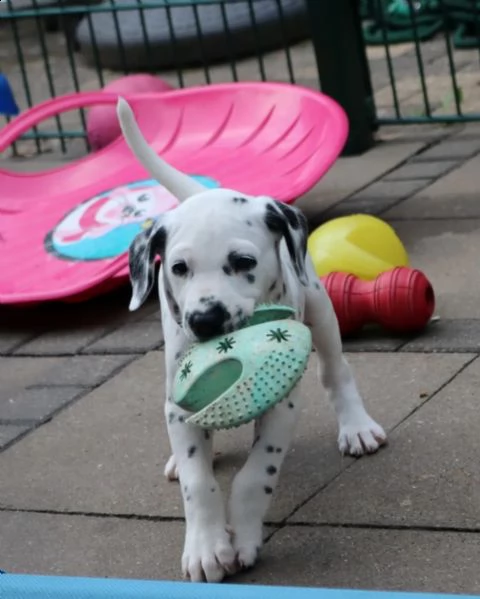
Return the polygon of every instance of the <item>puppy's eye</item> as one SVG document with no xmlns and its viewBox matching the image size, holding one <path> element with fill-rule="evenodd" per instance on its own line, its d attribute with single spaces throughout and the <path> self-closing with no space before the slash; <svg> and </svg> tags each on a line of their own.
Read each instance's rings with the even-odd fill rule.
<svg viewBox="0 0 480 599">
<path fill-rule="evenodd" d="M 148 194 L 142 194 L 137 198 L 137 202 L 145 202 L 149 200 L 149 198 Z"/>
<path fill-rule="evenodd" d="M 188 272 L 188 268 L 187 264 L 183 261 L 179 261 L 175 263 L 172 266 L 171 270 L 174 275 L 179 276 L 185 276 Z"/>
<path fill-rule="evenodd" d="M 236 271 L 247 271 L 251 270 L 257 266 L 257 260 L 251 256 L 243 255 L 234 255 L 230 257 L 230 261 L 232 268 Z"/>
</svg>

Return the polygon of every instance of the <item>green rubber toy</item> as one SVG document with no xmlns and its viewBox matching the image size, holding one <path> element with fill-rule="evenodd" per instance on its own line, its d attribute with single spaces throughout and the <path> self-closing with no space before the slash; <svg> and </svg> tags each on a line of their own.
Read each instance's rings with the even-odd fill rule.
<svg viewBox="0 0 480 599">
<path fill-rule="evenodd" d="M 295 311 L 291 307 L 276 305 L 263 305 L 258 308 L 244 327 L 232 333 L 193 345 L 182 358 L 174 380 L 173 391 L 173 402 L 193 414 L 185 421 L 208 430 L 238 427 L 258 417 L 286 397 L 304 373 L 312 348 L 311 332 L 306 325 L 291 318 Z"/>
</svg>

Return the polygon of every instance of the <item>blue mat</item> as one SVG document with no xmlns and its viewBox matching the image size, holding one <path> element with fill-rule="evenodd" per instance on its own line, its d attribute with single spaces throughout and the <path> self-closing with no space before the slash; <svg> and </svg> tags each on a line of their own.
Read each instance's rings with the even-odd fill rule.
<svg viewBox="0 0 480 599">
<path fill-rule="evenodd" d="M 221 584 L 201 584 L 174 582 L 107 579 L 64 577 L 9 574 L 2 574 L 0 578 L 0 599 L 211 599 L 251 599 L 255 598 L 268 599 L 443 599 L 480 599 L 473 596 L 426 594 L 319 589 L 296 587 L 287 587 Z"/>
</svg>

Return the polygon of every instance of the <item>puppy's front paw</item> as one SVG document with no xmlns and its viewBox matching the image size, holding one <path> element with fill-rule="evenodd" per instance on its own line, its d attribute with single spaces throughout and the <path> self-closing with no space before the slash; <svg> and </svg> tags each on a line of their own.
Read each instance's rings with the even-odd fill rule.
<svg viewBox="0 0 480 599">
<path fill-rule="evenodd" d="M 174 455 L 171 455 L 166 464 L 164 471 L 164 475 L 168 481 L 178 481 L 179 479 L 178 469 L 176 465 L 176 461 Z"/>
<path fill-rule="evenodd" d="M 194 582 L 220 582 L 227 575 L 235 573 L 236 569 L 235 551 L 232 546 L 229 533 L 226 527 L 202 527 L 194 526 L 187 532 L 182 560 L 182 569 L 184 577 Z"/>
<path fill-rule="evenodd" d="M 379 447 L 387 442 L 387 437 L 384 429 L 365 412 L 359 415 L 352 416 L 346 419 L 344 423 L 340 425 L 338 441 L 339 449 L 342 454 L 347 454 L 358 457 L 366 453 L 373 453 L 377 451 Z"/>
<path fill-rule="evenodd" d="M 238 527 L 234 532 L 234 541 L 233 543 L 236 555 L 236 559 L 239 567 L 242 569 L 247 569 L 253 567 L 258 559 L 262 544 L 262 528 L 261 525 L 259 527 L 255 526 L 248 526 Z"/>
</svg>

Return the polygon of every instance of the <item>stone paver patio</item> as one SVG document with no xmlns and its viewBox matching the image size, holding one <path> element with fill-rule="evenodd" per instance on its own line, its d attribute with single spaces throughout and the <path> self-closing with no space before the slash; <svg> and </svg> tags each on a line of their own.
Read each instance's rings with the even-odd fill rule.
<svg viewBox="0 0 480 599">
<path fill-rule="evenodd" d="M 478 195 L 480 166 L 480 124 L 380 129 L 377 145 L 364 155 L 340 160 L 314 189 L 298 200 L 312 228 L 335 216 L 359 212 L 379 215 L 394 226 L 408 249 L 412 265 L 425 271 L 436 290 L 438 319 L 423 334 L 405 338 L 371 331 L 344 342 L 370 412 L 389 430 L 390 444 L 375 456 L 356 460 L 338 455 L 334 417 L 315 380 L 313 362 L 306 374 L 307 393 L 294 445 L 287 459 L 265 529 L 266 542 L 258 567 L 233 579 L 245 583 L 480 594 L 480 469 L 478 458 L 480 423 L 479 397 L 480 379 L 480 203 Z M 178 580 L 184 529 L 178 485 L 165 481 L 162 473 L 169 451 L 163 416 L 163 372 L 162 335 L 155 298 L 135 314 L 128 313 L 129 288 L 83 305 L 41 306 L 27 310 L 0 309 L 0 570 L 14 572 Z M 421 46 L 434 113 L 452 112 L 451 85 L 445 54 L 445 40 L 440 37 Z M 413 45 L 391 47 L 403 113 L 418 116 L 423 106 Z M 34 20 L 19 24 L 34 104 L 51 96 Z M 224 488 L 244 459 L 253 434 L 249 426 L 217 436 L 217 473 Z M 465 112 L 478 112 L 478 50 L 454 53 Z M 381 116 L 392 115 L 392 95 L 383 48 L 368 48 L 377 108 Z M 74 86 L 67 60 L 65 35 L 46 36 L 56 94 L 71 92 Z M 310 42 L 292 47 L 291 56 L 298 83 L 315 88 L 319 85 Z M 11 31 L 0 26 L 0 61 L 23 107 L 25 102 L 20 66 L 11 59 Z M 29 161 L 0 158 L 0 168 L 43 169 L 59 163 L 57 142 L 46 142 L 49 153 Z M 281 52 L 265 56 L 265 71 L 270 80 L 287 80 L 285 57 Z M 77 58 L 76 71 L 81 89 L 98 88 L 98 77 Z M 255 60 L 238 63 L 239 79 L 260 79 Z M 210 70 L 212 82 L 230 80 L 230 69 L 218 65 Z M 204 72 L 186 71 L 185 85 L 204 83 Z M 65 128 L 78 127 L 78 114 L 70 113 L 61 118 Z M 106 82 L 119 74 L 104 72 Z M 174 73 L 164 75 L 176 85 Z"/>
<path fill-rule="evenodd" d="M 265 531 L 267 541 L 258 567 L 235 578 L 237 582 L 468 593 L 480 593 L 480 469 L 478 465 L 480 319 L 478 257 L 480 250 L 480 216 L 477 197 L 480 154 L 478 126 L 382 131 L 383 141 L 364 156 L 340 159 L 323 181 L 299 202 L 313 226 L 337 215 L 359 211 L 381 215 L 395 227 L 406 244 L 413 265 L 423 269 L 436 287 L 438 321 L 414 338 L 398 338 L 375 332 L 344 341 L 369 409 L 389 430 L 390 445 L 374 456 L 357 460 L 341 457 L 336 451 L 334 417 L 315 380 L 313 364 L 307 371 L 308 396 Z M 178 486 L 163 479 L 162 470 L 169 451 L 163 418 L 162 397 L 163 363 L 161 330 L 154 298 L 139 313 L 128 314 L 128 289 L 84 305 L 0 310 L 0 540 L 0 569 L 20 572 L 178 580 L 184 527 Z M 218 434 L 218 477 L 225 487 L 245 456 L 253 433 L 247 426 L 233 434 Z M 51 166 L 53 157 L 38 158 L 38 167 Z M 26 163 L 9 161 L 9 166 L 24 168 Z"/>
</svg>

